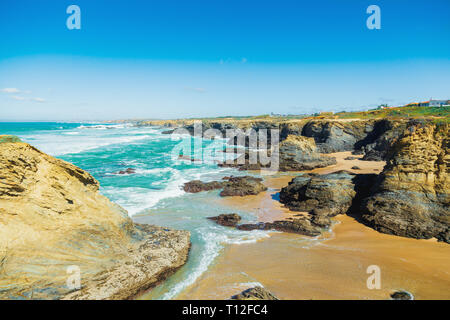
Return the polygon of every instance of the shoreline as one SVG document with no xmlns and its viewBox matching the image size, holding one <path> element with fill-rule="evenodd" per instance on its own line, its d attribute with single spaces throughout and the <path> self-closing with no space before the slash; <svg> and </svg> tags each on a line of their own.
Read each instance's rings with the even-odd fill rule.
<svg viewBox="0 0 450 320">
<path fill-rule="evenodd" d="M 281 299 L 389 299 L 391 293 L 397 290 L 405 290 L 412 293 L 416 299 L 448 299 L 450 290 L 450 273 L 446 271 L 450 261 L 450 249 L 446 243 L 439 242 L 435 239 L 419 240 L 380 233 L 347 215 L 339 215 L 332 219 L 336 222 L 330 230 L 317 238 L 271 231 L 270 237 L 251 244 L 228 245 L 222 251 L 215 261 L 208 269 L 194 284 L 186 288 L 178 295 L 176 299 L 225 299 L 251 286 L 262 285 Z M 268 222 L 279 219 L 285 219 L 300 213 L 285 208 L 278 200 L 276 195 L 299 171 L 267 178 L 264 183 L 270 189 L 256 196 L 221 198 L 216 201 L 234 208 L 252 212 L 260 222 Z M 347 170 L 357 173 L 379 173 L 384 166 L 384 162 L 353 160 L 344 160 L 351 152 L 339 152 L 331 155 L 337 158 L 338 164 L 308 171 L 323 174 L 341 170 Z M 365 271 L 369 265 L 378 265 L 381 270 L 381 290 L 367 290 L 366 281 L 370 275 Z M 359 166 L 361 170 L 349 169 L 355 165 Z"/>
</svg>

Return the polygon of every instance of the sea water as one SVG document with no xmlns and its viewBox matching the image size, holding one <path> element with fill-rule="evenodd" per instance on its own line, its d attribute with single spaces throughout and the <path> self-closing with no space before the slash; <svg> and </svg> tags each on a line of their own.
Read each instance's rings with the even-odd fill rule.
<svg viewBox="0 0 450 320">
<path fill-rule="evenodd" d="M 215 260 L 226 245 L 254 242 L 270 235 L 264 231 L 246 232 L 220 226 L 205 218 L 223 213 L 230 213 L 231 209 L 218 203 L 218 191 L 188 194 L 183 191 L 182 187 L 185 182 L 198 179 L 204 181 L 221 180 L 224 176 L 244 174 L 232 168 L 220 168 L 214 163 L 214 159 L 204 162 L 180 161 L 172 156 L 172 151 L 180 142 L 180 137 L 162 133 L 165 129 L 157 127 L 139 127 L 131 124 L 61 123 L 19 123 L 0 123 L 0 134 L 10 134 L 15 135 L 46 153 L 72 163 L 93 175 L 101 184 L 101 193 L 127 210 L 134 221 L 190 231 L 192 246 L 187 264 L 165 282 L 154 289 L 147 297 L 154 299 L 172 299 L 197 280 Z M 250 212 L 235 212 L 242 216 L 245 222 L 257 220 Z M 202 148 L 207 148 L 218 141 L 201 140 Z M 116 174 L 128 168 L 134 168 L 135 174 Z M 181 137 L 185 139 L 195 139 L 191 137 Z"/>
</svg>

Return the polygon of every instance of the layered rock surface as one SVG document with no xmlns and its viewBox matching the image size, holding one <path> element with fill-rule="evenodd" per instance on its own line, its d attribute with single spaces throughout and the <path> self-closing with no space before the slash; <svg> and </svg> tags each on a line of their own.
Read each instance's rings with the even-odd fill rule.
<svg viewBox="0 0 450 320">
<path fill-rule="evenodd" d="M 438 126 L 431 124 L 416 124 L 409 126 L 405 133 L 393 147 L 388 157 L 388 161 L 372 194 L 365 202 L 363 208 L 363 218 L 377 230 L 381 232 L 391 234 L 422 239 L 435 238 L 450 243 L 450 178 L 448 173 L 450 161 L 449 148 L 449 125 Z"/>
<path fill-rule="evenodd" d="M 195 180 L 185 183 L 183 187 L 184 191 L 190 193 L 197 193 L 203 191 L 208 191 L 216 189 L 222 189 L 219 195 L 223 197 L 232 196 L 237 196 L 256 195 L 263 191 L 267 190 L 267 187 L 262 183 L 262 179 L 250 176 L 240 176 L 236 177 L 230 176 L 232 177 L 224 177 L 222 181 L 203 182 L 199 180 Z"/>
<path fill-rule="evenodd" d="M 336 164 L 336 159 L 333 157 L 323 156 L 318 153 L 314 139 L 301 136 L 290 135 L 279 145 L 279 167 L 281 171 L 292 171 L 311 170 L 311 169 L 324 167 Z"/>
<path fill-rule="evenodd" d="M 154 226 L 134 224 L 125 210 L 111 202 L 99 193 L 99 184 L 91 175 L 75 166 L 47 155 L 28 144 L 9 140 L 0 144 L 0 298 L 15 299 L 56 299 L 60 298 L 79 299 L 123 299 L 130 298 L 157 283 L 185 263 L 190 246 L 189 233 L 185 231 L 175 231 Z M 79 270 L 81 278 L 81 290 L 74 290 L 67 282 Z"/>
</svg>

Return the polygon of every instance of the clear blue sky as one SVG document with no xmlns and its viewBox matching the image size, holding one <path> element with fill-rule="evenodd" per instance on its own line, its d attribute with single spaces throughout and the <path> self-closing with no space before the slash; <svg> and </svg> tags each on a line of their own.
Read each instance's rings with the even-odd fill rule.
<svg viewBox="0 0 450 320">
<path fill-rule="evenodd" d="M 194 116 L 243 115 L 270 113 L 295 114 L 331 110 L 335 111 L 364 109 L 381 103 L 396 104 L 431 98 L 450 98 L 450 1 L 378 0 L 253 1 L 247 0 L 134 1 L 74 0 L 1 0 L 0 6 L 0 120 L 85 120 L 131 118 L 174 118 Z M 66 9 L 71 3 L 81 7 L 81 30 L 68 30 L 66 26 Z M 381 30 L 369 30 L 366 26 L 366 9 L 371 3 L 381 7 Z"/>
</svg>

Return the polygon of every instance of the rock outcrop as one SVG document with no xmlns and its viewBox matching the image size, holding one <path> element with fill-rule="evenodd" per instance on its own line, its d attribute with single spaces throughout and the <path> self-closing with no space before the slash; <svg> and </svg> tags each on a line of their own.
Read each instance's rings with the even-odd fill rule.
<svg viewBox="0 0 450 320">
<path fill-rule="evenodd" d="M 45 154 L 25 143 L 2 139 L 0 146 L 0 299 L 128 299 L 149 288 L 169 275 L 186 262 L 190 245 L 189 232 L 171 230 L 154 226 L 134 224 L 125 210 L 111 202 L 99 193 L 99 183 L 88 173 L 73 165 Z M 77 272 L 80 276 L 81 290 L 67 284 L 76 284 Z"/>
<path fill-rule="evenodd" d="M 336 158 L 321 155 L 317 152 L 317 148 L 314 139 L 301 136 L 289 135 L 284 141 L 280 143 L 279 150 L 279 167 L 281 171 L 292 171 L 311 170 L 315 168 L 320 168 L 336 164 Z"/>
<path fill-rule="evenodd" d="M 241 221 L 241 217 L 237 214 L 233 213 L 234 214 L 220 214 L 219 216 L 213 217 L 209 217 L 207 218 L 214 221 L 218 224 L 224 226 L 231 227 L 235 227 Z"/>
<path fill-rule="evenodd" d="M 243 231 L 260 230 L 274 230 L 282 232 L 293 233 L 311 236 L 316 236 L 321 234 L 323 227 L 327 227 L 331 222 L 330 220 L 324 224 L 322 219 L 322 225 L 319 221 L 311 223 L 311 220 L 304 217 L 297 218 L 293 218 L 289 220 L 280 220 L 272 222 L 263 222 L 252 224 L 239 224 L 241 217 L 237 214 L 222 214 L 216 217 L 209 217 L 208 219 L 215 221 L 219 225 L 236 228 Z"/>
<path fill-rule="evenodd" d="M 220 181 L 204 182 L 203 182 L 199 180 L 194 180 L 184 184 L 183 189 L 185 192 L 190 193 L 196 193 L 204 191 L 209 191 L 223 188 L 224 184 L 224 183 Z"/>
<path fill-rule="evenodd" d="M 262 183 L 263 179 L 250 176 L 238 176 L 236 177 L 232 176 L 230 177 L 223 177 L 224 181 L 220 181 L 204 182 L 197 180 L 191 181 L 184 184 L 183 188 L 185 192 L 191 193 L 195 193 L 203 191 L 208 191 L 216 189 L 222 189 L 219 195 L 223 197 L 232 196 L 239 196 L 256 195 L 263 191 L 267 190 L 267 187 Z"/>
<path fill-rule="evenodd" d="M 347 151 L 353 151 L 357 142 L 363 140 L 373 129 L 374 121 L 370 120 L 366 121 L 361 121 L 341 122 L 325 120 L 312 120 L 305 124 L 302 131 L 303 136 L 314 138 L 319 152 L 324 153 L 329 153 Z"/>
<path fill-rule="evenodd" d="M 220 193 L 220 196 L 224 197 L 229 196 L 237 196 L 256 195 L 262 192 L 267 190 L 267 187 L 262 183 L 263 179 L 250 176 L 245 176 L 241 177 L 225 177 L 226 181 L 223 189 Z"/>
<path fill-rule="evenodd" d="M 421 239 L 428 239 L 434 237 L 441 241 L 450 242 L 450 177 L 448 173 L 450 161 L 449 146 L 450 142 L 448 125 L 437 126 L 432 124 L 421 124 L 417 123 L 410 125 L 403 135 L 390 151 L 387 163 L 371 196 L 367 198 L 363 205 L 364 219 L 378 231 L 390 234 Z"/>
<path fill-rule="evenodd" d="M 280 300 L 270 292 L 264 288 L 259 286 L 256 287 L 250 288 L 245 290 L 239 294 L 231 297 L 232 300 Z"/>
<path fill-rule="evenodd" d="M 320 228 L 326 228 L 330 226 L 331 222 L 330 218 L 340 214 L 346 214 L 358 209 L 362 199 L 368 196 L 370 189 L 376 178 L 375 174 L 355 174 L 345 171 L 340 171 L 324 175 L 312 174 L 303 174 L 296 177 L 285 187 L 280 191 L 280 202 L 284 204 L 291 210 L 310 213 L 302 225 L 308 226 L 313 232 L 320 231 Z"/>
</svg>

